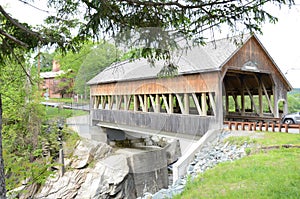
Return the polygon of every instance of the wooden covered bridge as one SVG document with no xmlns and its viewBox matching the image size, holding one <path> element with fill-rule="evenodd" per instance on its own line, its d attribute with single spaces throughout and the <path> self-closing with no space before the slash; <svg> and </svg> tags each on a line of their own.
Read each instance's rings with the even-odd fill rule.
<svg viewBox="0 0 300 199">
<path fill-rule="evenodd" d="M 145 58 L 130 62 L 114 63 L 88 82 L 90 86 L 91 104 L 91 117 L 92 123 L 104 126 L 124 126 L 142 128 L 150 130 L 195 135 L 201 136 L 210 129 L 218 129 L 222 128 L 224 120 L 248 120 L 252 118 L 261 120 L 280 117 L 280 113 L 287 113 L 287 92 L 291 90 L 291 86 L 264 47 L 255 35 L 246 35 L 243 39 L 243 44 L 237 45 L 227 38 L 208 43 L 204 46 L 193 48 L 174 60 L 174 62 L 178 67 L 177 76 L 161 78 L 157 76 L 164 68 L 164 61 L 158 61 L 153 68 Z"/>
</svg>

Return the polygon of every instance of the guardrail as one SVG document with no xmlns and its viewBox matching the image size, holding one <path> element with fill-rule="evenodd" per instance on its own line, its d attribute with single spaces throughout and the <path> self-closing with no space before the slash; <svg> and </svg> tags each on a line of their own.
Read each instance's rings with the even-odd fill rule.
<svg viewBox="0 0 300 199">
<path fill-rule="evenodd" d="M 87 103 L 67 103 L 63 102 L 65 103 L 55 102 L 42 102 L 40 103 L 46 106 L 55 107 L 66 109 L 81 110 L 86 111 L 90 111 L 90 105 Z"/>
<path fill-rule="evenodd" d="M 263 131 L 282 132 L 283 132 L 284 129 L 284 132 L 288 133 L 289 131 L 289 129 L 299 129 L 299 134 L 300 132 L 300 124 L 286 124 L 270 122 L 250 122 L 232 121 L 224 121 L 224 124 L 227 125 L 229 130 L 242 130 L 257 131 L 255 130 Z"/>
</svg>

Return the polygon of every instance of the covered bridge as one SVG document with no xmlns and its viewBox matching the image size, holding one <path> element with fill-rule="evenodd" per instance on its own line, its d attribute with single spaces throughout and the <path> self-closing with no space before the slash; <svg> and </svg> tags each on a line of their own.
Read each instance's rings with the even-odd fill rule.
<svg viewBox="0 0 300 199">
<path fill-rule="evenodd" d="M 159 74 L 164 68 L 164 61 L 156 62 L 154 68 L 145 58 L 130 62 L 127 61 L 113 64 L 88 82 L 90 86 L 91 108 L 91 122 L 100 126 L 122 126 L 142 128 L 150 130 L 177 133 L 182 133 L 201 136 L 210 129 L 221 129 L 224 120 L 248 120 L 252 118 L 261 120 L 279 117 L 281 112 L 287 113 L 287 92 L 291 90 L 291 86 L 257 37 L 249 34 L 243 37 L 241 45 L 236 45 L 229 39 L 223 39 L 208 43 L 204 46 L 194 47 L 179 57 L 175 58 L 174 62 L 178 67 L 177 76 L 160 78 Z"/>
</svg>

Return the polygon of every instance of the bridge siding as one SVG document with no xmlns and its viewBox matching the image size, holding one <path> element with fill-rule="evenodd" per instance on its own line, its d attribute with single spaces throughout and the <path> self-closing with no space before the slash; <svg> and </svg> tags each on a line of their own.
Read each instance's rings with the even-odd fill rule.
<svg viewBox="0 0 300 199">
<path fill-rule="evenodd" d="M 185 134 L 201 136 L 205 134 L 209 129 L 221 128 L 220 123 L 221 122 L 217 122 L 216 117 L 212 116 L 183 115 L 179 114 L 169 114 L 146 112 L 148 113 L 141 112 L 125 111 L 113 110 L 93 109 L 91 112 L 93 120 L 93 123 L 102 122 L 106 122 L 110 123 L 126 125 L 136 127 L 142 127 L 146 129 L 148 128 L 154 130 L 160 131 L 164 131 L 176 133 L 185 133 Z"/>
</svg>

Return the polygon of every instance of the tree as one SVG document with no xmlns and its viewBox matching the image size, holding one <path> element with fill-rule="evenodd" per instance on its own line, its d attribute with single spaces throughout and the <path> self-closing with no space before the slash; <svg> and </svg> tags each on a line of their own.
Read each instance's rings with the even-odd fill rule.
<svg viewBox="0 0 300 199">
<path fill-rule="evenodd" d="M 226 0 L 205 0 L 201 1 L 187 0 L 182 1 L 160 0 L 109 0 L 99 0 L 95 1 L 87 0 L 68 1 L 54 0 L 48 0 L 49 6 L 54 7 L 57 11 L 57 15 L 49 17 L 46 21 L 49 25 L 45 27 L 42 26 L 34 28 L 25 23 L 21 23 L 9 15 L 0 4 L 0 63 L 3 64 L 6 58 L 18 60 L 23 69 L 24 73 L 28 75 L 25 69 L 21 64 L 24 59 L 27 52 L 34 50 L 39 46 L 52 45 L 56 45 L 63 51 L 71 50 L 77 51 L 82 42 L 92 39 L 96 40 L 100 39 L 104 36 L 116 36 L 116 42 L 122 42 L 130 47 L 142 46 L 140 53 L 142 56 L 151 60 L 156 59 L 170 59 L 172 49 L 177 48 L 176 41 L 179 38 L 185 38 L 193 41 L 197 44 L 204 44 L 205 40 L 203 32 L 207 30 L 213 30 L 223 28 L 225 24 L 233 34 L 241 33 L 245 31 L 252 32 L 261 32 L 261 24 L 265 22 L 275 23 L 278 19 L 264 10 L 264 6 L 268 3 L 273 3 L 279 6 L 288 4 L 289 5 L 295 4 L 293 0 L 252 0 L 248 1 Z M 0 160 L 0 177 L 3 176 L 3 162 Z M 30 5 L 33 0 L 19 0 Z M 0 192 L 5 199 L 5 188 Z M 0 187 L 4 186 L 3 181 L 0 181 Z M 75 36 L 72 34 L 75 29 L 77 32 Z"/>
<path fill-rule="evenodd" d="M 71 19 L 76 19 L 81 14 L 83 20 L 80 23 L 77 36 L 84 38 L 90 38 L 97 39 L 103 35 L 114 37 L 117 43 L 122 43 L 130 47 L 138 47 L 142 46 L 141 51 L 142 56 L 151 59 L 170 59 L 172 49 L 178 48 L 177 42 L 185 37 L 187 41 L 192 40 L 194 44 L 205 44 L 205 39 L 204 32 L 208 30 L 216 31 L 224 28 L 228 31 L 228 35 L 236 35 L 244 32 L 261 33 L 261 25 L 265 22 L 275 23 L 278 19 L 265 11 L 264 5 L 272 3 L 279 6 L 286 4 L 291 5 L 295 2 L 292 0 L 265 0 L 261 1 L 255 0 L 246 1 L 228 0 L 205 0 L 201 1 L 187 0 L 182 1 L 162 0 L 155 0 L 151 1 L 145 0 L 108 0 L 91 1 L 87 0 L 69 1 L 51 0 L 50 4 L 54 6 L 58 11 L 57 16 L 51 16 L 48 20 L 49 24 L 62 23 Z"/>
<path fill-rule="evenodd" d="M 91 48 L 90 52 L 85 56 L 85 58 L 79 68 L 75 81 L 75 90 L 77 94 L 85 95 L 84 96 L 85 100 L 89 94 L 89 88 L 86 83 L 100 72 L 107 67 L 112 63 L 118 59 L 120 53 L 115 47 L 115 46 L 109 43 L 105 42 L 100 42 L 89 47 Z"/>
</svg>

